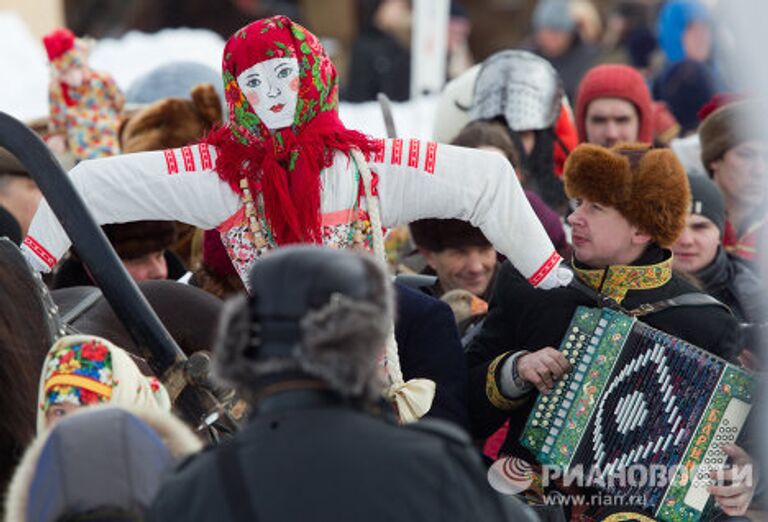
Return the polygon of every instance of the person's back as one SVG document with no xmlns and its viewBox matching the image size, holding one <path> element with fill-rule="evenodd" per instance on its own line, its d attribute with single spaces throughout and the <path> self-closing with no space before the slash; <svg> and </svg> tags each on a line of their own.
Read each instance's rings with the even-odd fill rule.
<svg viewBox="0 0 768 522">
<path fill-rule="evenodd" d="M 392 286 L 384 269 L 372 258 L 343 251 L 307 246 L 286 247 L 256 262 L 250 274 L 251 295 L 230 300 L 222 320 L 222 334 L 213 356 L 218 377 L 238 389 L 254 408 L 249 425 L 229 441 L 185 463 L 164 485 L 147 516 L 147 521 L 244 520 L 421 520 L 505 520 L 500 498 L 490 488 L 469 437 L 456 426 L 438 421 L 422 421 L 404 428 L 393 421 L 395 410 L 410 407 L 404 402 L 393 408 L 382 396 L 381 364 L 393 317 Z M 508 514 L 518 520 L 526 512 Z"/>
<path fill-rule="evenodd" d="M 262 413 L 224 449 L 206 452 L 190 460 L 165 484 L 147 518 L 148 522 L 171 520 L 257 520 L 256 516 L 238 518 L 238 513 L 249 514 L 251 507 L 260 521 L 305 520 L 364 520 L 372 522 L 398 520 L 438 521 L 447 520 L 504 520 L 499 502 L 491 491 L 469 438 L 463 431 L 447 423 L 431 420 L 404 427 L 350 408 L 328 395 L 315 391 L 285 393 L 261 404 Z M 241 491 L 249 500 L 238 495 Z"/>
</svg>

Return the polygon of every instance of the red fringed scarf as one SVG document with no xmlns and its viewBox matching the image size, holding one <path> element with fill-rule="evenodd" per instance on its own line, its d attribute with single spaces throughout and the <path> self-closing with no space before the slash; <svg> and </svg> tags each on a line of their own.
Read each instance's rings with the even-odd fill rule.
<svg viewBox="0 0 768 522">
<path fill-rule="evenodd" d="M 337 115 L 338 93 L 335 68 L 314 35 L 283 15 L 251 23 L 231 37 L 224 50 L 223 73 L 230 120 L 228 124 L 213 131 L 205 141 L 219 148 L 216 167 L 219 176 L 240 194 L 240 180 L 246 176 L 253 199 L 262 194 L 265 215 L 274 239 L 281 245 L 299 242 L 321 243 L 320 171 L 332 164 L 334 151 L 348 152 L 357 147 L 366 155 L 375 149 L 374 141 L 359 132 L 346 129 Z M 270 131 L 259 119 L 241 91 L 236 79 L 239 73 L 259 62 L 278 57 L 296 57 L 300 70 L 298 101 L 294 123 L 291 127 Z"/>
</svg>

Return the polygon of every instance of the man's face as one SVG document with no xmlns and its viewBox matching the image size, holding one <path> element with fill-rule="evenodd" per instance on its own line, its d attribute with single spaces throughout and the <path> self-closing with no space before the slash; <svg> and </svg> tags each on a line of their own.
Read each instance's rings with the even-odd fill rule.
<svg viewBox="0 0 768 522">
<path fill-rule="evenodd" d="M 422 254 L 429 265 L 437 274 L 440 284 L 446 292 L 455 289 L 463 289 L 479 296 L 485 293 L 493 275 L 496 262 L 496 252 L 492 245 L 486 246 L 469 246 L 461 248 L 448 248 L 439 252 L 422 250 Z"/>
<path fill-rule="evenodd" d="M 577 260 L 591 267 L 598 268 L 603 268 L 609 265 L 626 265 L 636 260 L 644 250 L 650 240 L 649 236 L 640 232 L 637 227 L 629 223 L 619 211 L 612 207 L 593 202 L 585 198 L 578 201 L 578 206 L 568 218 L 568 222 L 572 228 L 572 241 L 574 254 Z"/>
<path fill-rule="evenodd" d="M 541 28 L 535 32 L 534 37 L 536 45 L 544 56 L 548 58 L 556 58 L 563 54 L 567 51 L 571 44 L 573 37 L 571 32 L 553 28 Z"/>
<path fill-rule="evenodd" d="M 699 214 L 690 214 L 687 219 L 687 224 L 682 233 L 672 248 L 674 256 L 673 261 L 673 269 L 693 274 L 707 267 L 714 261 L 720 241 L 720 232 L 716 225 L 709 219 Z"/>
<path fill-rule="evenodd" d="M 765 200 L 765 191 L 766 175 L 768 167 L 768 145 L 758 140 L 750 140 L 742 143 L 728 150 L 721 159 L 715 161 L 710 164 L 714 180 L 725 196 L 729 212 L 733 212 L 732 208 L 737 204 L 742 212 L 747 212 L 751 209 L 762 204 Z"/>
<path fill-rule="evenodd" d="M 163 250 L 150 253 L 138 258 L 126 260 L 122 260 L 125 267 L 132 278 L 137 282 L 149 280 L 167 279 L 168 275 L 167 265 L 165 259 Z"/>
<path fill-rule="evenodd" d="M 299 85 L 299 72 L 298 63 L 295 58 L 274 58 L 256 64 L 242 72 L 237 78 L 238 85 L 262 122 L 271 130 L 283 128 L 292 125 L 296 109 Z"/>
<path fill-rule="evenodd" d="M 712 44 L 712 35 L 708 23 L 701 21 L 696 21 L 688 25 L 682 35 L 682 41 L 685 54 L 688 59 L 694 60 L 700 62 L 706 62 L 711 54 Z"/>
<path fill-rule="evenodd" d="M 634 142 L 638 140 L 639 126 L 639 119 L 638 114 L 633 104 L 626 100 L 618 98 L 596 98 L 588 104 L 585 119 L 585 129 L 587 142 L 606 147 L 610 147 L 621 142 Z"/>
</svg>

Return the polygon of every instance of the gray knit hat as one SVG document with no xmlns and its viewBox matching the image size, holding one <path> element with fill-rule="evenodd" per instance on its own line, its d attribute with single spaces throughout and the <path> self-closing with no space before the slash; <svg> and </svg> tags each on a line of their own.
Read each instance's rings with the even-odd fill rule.
<svg viewBox="0 0 768 522">
<path fill-rule="evenodd" d="M 571 14 L 568 0 L 539 0 L 532 17 L 533 30 L 546 29 L 553 29 L 568 32 L 574 31 L 575 25 L 575 21 Z"/>
<path fill-rule="evenodd" d="M 705 175 L 701 174 L 689 174 L 688 177 L 691 194 L 691 214 L 701 215 L 707 218 L 715 224 L 718 228 L 722 237 L 725 225 L 725 205 L 723 195 L 719 189 L 711 179 Z"/>
</svg>

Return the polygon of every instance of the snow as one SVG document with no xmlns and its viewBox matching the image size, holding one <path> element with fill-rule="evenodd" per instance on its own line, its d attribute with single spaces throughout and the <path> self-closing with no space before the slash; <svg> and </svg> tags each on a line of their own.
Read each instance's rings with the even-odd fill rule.
<svg viewBox="0 0 768 522">
<path fill-rule="evenodd" d="M 167 29 L 151 34 L 132 31 L 118 39 L 104 39 L 94 43 L 89 62 L 94 69 L 108 71 L 125 91 L 136 78 L 162 64 L 177 61 L 195 61 L 219 70 L 224 42 L 220 36 L 207 29 Z M 49 77 L 47 58 L 41 42 L 35 39 L 16 12 L 0 10 L 0 44 L 5 51 L 0 56 L 0 69 L 11 73 L 5 75 L 6 81 L 0 83 L 0 110 L 24 121 L 48 115 L 47 88 Z M 392 103 L 392 110 L 396 128 L 399 136 L 427 139 L 431 137 L 436 98 L 432 97 L 404 103 Z M 361 104 L 341 103 L 339 116 L 349 128 L 357 129 L 377 137 L 384 137 L 386 133 L 380 106 L 375 101 Z"/>
</svg>

